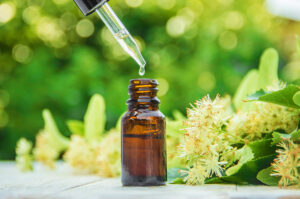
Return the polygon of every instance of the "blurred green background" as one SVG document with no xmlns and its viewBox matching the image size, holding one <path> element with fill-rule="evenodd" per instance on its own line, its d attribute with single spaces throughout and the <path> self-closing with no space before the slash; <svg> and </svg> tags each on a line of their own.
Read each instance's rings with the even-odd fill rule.
<svg viewBox="0 0 300 199">
<path fill-rule="evenodd" d="M 95 93 L 99 93 L 105 97 L 107 110 L 107 129 L 113 127 L 121 114 L 126 110 L 127 90 L 129 79 L 138 78 L 138 65 L 125 54 L 95 13 L 85 18 L 71 0 L 1 0 L 0 6 L 0 159 L 13 159 L 16 140 L 21 136 L 33 140 L 35 135 L 43 125 L 41 110 L 49 107 L 65 136 L 69 133 L 63 121 L 70 119 L 82 119 L 89 99 Z M 147 62 L 145 78 L 158 78 L 160 88 L 161 110 L 169 117 L 175 108 L 184 113 L 190 103 L 208 93 L 212 96 L 218 94 L 233 94 L 243 76 L 249 70 L 258 66 L 260 56 L 265 48 L 274 47 L 280 51 L 280 73 L 282 80 L 300 83 L 300 60 L 296 53 L 296 44 L 295 35 L 300 33 L 300 26 L 299 22 L 273 16 L 267 12 L 264 1 L 260 0 L 111 0 L 111 6 L 137 41 Z"/>
</svg>

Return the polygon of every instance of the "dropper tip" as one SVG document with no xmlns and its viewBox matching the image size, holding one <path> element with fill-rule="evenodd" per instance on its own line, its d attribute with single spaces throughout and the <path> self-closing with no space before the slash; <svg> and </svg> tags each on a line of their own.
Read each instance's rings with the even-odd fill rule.
<svg viewBox="0 0 300 199">
<path fill-rule="evenodd" d="M 145 65 L 141 65 L 139 71 L 139 75 L 142 76 L 145 74 Z"/>
</svg>

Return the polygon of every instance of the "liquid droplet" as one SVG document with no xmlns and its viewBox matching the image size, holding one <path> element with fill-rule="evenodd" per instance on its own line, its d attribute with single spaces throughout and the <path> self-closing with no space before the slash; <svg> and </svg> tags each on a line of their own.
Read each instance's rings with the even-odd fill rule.
<svg viewBox="0 0 300 199">
<path fill-rule="evenodd" d="M 141 65 L 139 71 L 139 75 L 142 76 L 145 74 L 145 65 Z"/>
</svg>

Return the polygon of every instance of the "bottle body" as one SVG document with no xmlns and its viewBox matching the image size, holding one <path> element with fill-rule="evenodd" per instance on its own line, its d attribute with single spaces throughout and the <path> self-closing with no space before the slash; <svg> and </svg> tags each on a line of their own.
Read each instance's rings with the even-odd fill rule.
<svg viewBox="0 0 300 199">
<path fill-rule="evenodd" d="M 159 111 L 158 106 L 159 100 L 151 95 L 150 94 L 157 85 L 155 87 L 145 88 L 144 86 L 136 88 L 134 84 L 134 87 L 130 92 L 134 93 L 127 102 L 128 106 L 128 110 L 122 119 L 121 135 L 122 149 L 122 184 L 125 186 L 147 186 L 164 185 L 167 177 L 166 158 L 165 126 L 165 116 Z M 144 80 L 135 84 L 139 85 L 149 82 Z M 141 91 L 142 95 L 140 95 L 135 93 Z M 154 93 L 156 94 L 157 88 Z"/>
</svg>

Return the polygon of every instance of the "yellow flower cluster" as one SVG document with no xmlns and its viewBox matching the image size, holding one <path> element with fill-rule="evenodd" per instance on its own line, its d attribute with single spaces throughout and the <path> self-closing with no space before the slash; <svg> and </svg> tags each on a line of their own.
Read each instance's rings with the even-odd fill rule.
<svg viewBox="0 0 300 199">
<path fill-rule="evenodd" d="M 223 170 L 226 169 L 231 172 L 237 165 L 242 152 L 247 148 L 238 149 L 234 147 L 237 144 L 246 144 L 250 141 L 254 141 L 263 137 L 265 133 L 270 133 L 279 129 L 289 133 L 296 129 L 300 116 L 300 110 L 285 107 L 269 103 L 259 102 L 252 102 L 250 111 L 245 112 L 241 111 L 237 113 L 233 113 L 230 108 L 230 99 L 217 97 L 213 101 L 207 96 L 196 102 L 191 108 L 187 110 L 187 115 L 185 139 L 182 148 L 183 155 L 188 163 L 189 171 L 186 179 L 188 184 L 203 184 L 207 178 L 214 176 L 222 176 Z M 298 180 L 297 182 L 300 186 L 300 178 L 296 172 L 300 162 L 296 162 L 300 157 L 297 153 L 300 152 L 300 147 L 290 142 L 281 144 L 283 150 L 279 151 L 279 158 L 274 166 L 279 176 L 288 176 L 291 178 L 282 177 L 281 184 L 284 185 L 296 183 L 294 177 Z M 227 169 L 232 166 L 232 169 Z"/>
<path fill-rule="evenodd" d="M 203 184 L 205 179 L 213 175 L 222 176 L 222 171 L 228 162 L 228 157 L 233 157 L 229 155 L 234 153 L 235 149 L 230 145 L 229 141 L 231 137 L 224 129 L 230 116 L 230 98 L 221 99 L 218 95 L 215 100 L 211 100 L 208 95 L 201 100 L 195 102 L 194 106 L 187 110 L 187 117 L 186 126 L 185 141 L 182 147 L 184 156 L 187 160 L 191 169 L 188 171 L 187 184 Z"/>
<path fill-rule="evenodd" d="M 37 134 L 36 139 L 36 144 L 34 149 L 33 152 L 35 159 L 36 160 L 43 163 L 45 165 L 52 169 L 55 168 L 55 162 L 59 156 L 60 152 L 54 147 L 52 145 L 50 141 L 49 143 L 50 138 L 49 137 L 50 135 L 44 130 L 42 130 Z"/>
<path fill-rule="evenodd" d="M 68 164 L 76 169 L 76 171 L 80 171 L 82 173 L 96 173 L 98 169 L 98 167 L 96 163 L 96 159 L 99 149 L 100 148 L 96 145 L 93 146 L 89 144 L 88 143 L 85 138 L 82 137 L 77 135 L 72 135 L 69 147 L 68 148 L 63 157 L 64 159 Z"/>
<path fill-rule="evenodd" d="M 96 160 L 99 168 L 98 173 L 100 176 L 105 177 L 113 177 L 120 176 L 121 172 L 121 137 L 120 132 L 114 129 L 110 131 L 109 131 L 107 135 L 103 138 L 99 146 L 99 152 Z"/>
<path fill-rule="evenodd" d="M 32 148 L 32 143 L 26 139 L 25 138 L 21 138 L 18 142 L 16 148 L 16 164 L 19 169 L 24 172 L 27 171 L 29 171 L 33 169 L 32 162 L 33 158 L 31 154 Z"/>
<path fill-rule="evenodd" d="M 249 112 L 245 112 L 241 111 L 234 115 L 230 120 L 227 129 L 229 133 L 233 134 L 235 138 L 242 138 L 250 141 L 255 140 L 262 137 L 264 134 L 272 132 L 279 129 L 283 130 L 287 133 L 289 133 L 296 129 L 298 122 L 300 118 L 300 111 L 296 109 L 289 108 L 282 106 L 274 104 L 262 102 L 251 102 L 251 109 Z"/>
<path fill-rule="evenodd" d="M 114 177 L 119 176 L 121 171 L 120 149 L 120 134 L 116 131 L 112 130 L 98 143 L 91 144 L 87 142 L 85 138 L 77 135 L 73 135 L 69 146 L 66 152 L 63 157 L 66 162 L 74 168 L 77 172 L 84 173 L 88 173 L 97 174 L 103 177 Z"/>
<path fill-rule="evenodd" d="M 283 186 L 284 187 L 289 186 L 300 187 L 300 177 L 298 169 L 300 165 L 300 145 L 295 143 L 291 140 L 287 139 L 282 141 L 278 146 L 282 149 L 277 150 L 278 155 L 273 164 L 272 165 L 273 172 L 272 176 L 280 176 L 281 178 L 279 181 L 279 186 Z"/>
</svg>

